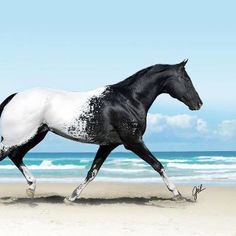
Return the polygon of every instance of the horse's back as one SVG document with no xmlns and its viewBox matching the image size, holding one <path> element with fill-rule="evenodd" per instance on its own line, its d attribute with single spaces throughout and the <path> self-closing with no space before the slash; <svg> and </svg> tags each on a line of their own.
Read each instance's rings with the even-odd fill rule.
<svg viewBox="0 0 236 236">
<path fill-rule="evenodd" d="M 38 114 L 44 110 L 46 105 L 47 105 L 49 99 L 52 92 L 51 90 L 38 88 L 35 88 L 30 90 L 26 90 L 22 92 L 17 93 L 12 99 L 5 107 L 2 113 L 1 120 L 1 122 L 8 122 L 10 123 L 17 120 L 19 122 L 24 122 L 25 119 L 34 119 Z"/>
</svg>

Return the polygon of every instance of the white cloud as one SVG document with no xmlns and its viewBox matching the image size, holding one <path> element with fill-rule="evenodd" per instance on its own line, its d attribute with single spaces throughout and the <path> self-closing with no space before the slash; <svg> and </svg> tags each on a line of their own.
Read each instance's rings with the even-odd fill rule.
<svg viewBox="0 0 236 236">
<path fill-rule="evenodd" d="M 236 137 L 236 120 L 223 120 L 218 126 L 218 128 L 215 133 L 220 135 L 221 137 L 226 138 L 232 138 Z"/>
<path fill-rule="evenodd" d="M 195 116 L 191 116 L 186 114 L 179 114 L 181 115 L 170 116 L 166 116 L 166 121 L 167 125 L 169 125 L 173 127 L 177 127 L 186 129 L 187 128 L 191 127 L 195 121 L 196 117 Z"/>
<path fill-rule="evenodd" d="M 203 133 L 209 132 L 208 131 L 207 122 L 200 118 L 198 119 L 197 120 L 197 124 L 196 128 L 198 132 Z"/>
<path fill-rule="evenodd" d="M 158 113 L 154 114 L 148 114 L 147 119 L 147 133 L 165 133 L 165 131 L 169 138 L 171 134 L 174 138 L 176 136 L 187 139 L 201 136 L 203 139 L 220 140 L 224 139 L 227 140 L 236 140 L 236 119 L 228 120 L 224 120 L 214 127 L 210 128 L 205 120 L 196 116 L 185 114 L 180 114 L 172 116 L 171 116 Z"/>
<path fill-rule="evenodd" d="M 148 127 L 153 129 L 151 130 L 150 131 L 159 133 L 163 131 L 166 125 L 165 122 L 165 116 L 161 114 L 157 113 L 158 114 L 152 114 L 148 113 L 147 118 Z"/>
<path fill-rule="evenodd" d="M 156 124 L 160 121 L 159 120 L 163 118 L 163 115 L 161 114 L 152 114 L 148 113 L 147 118 L 148 118 L 148 122 L 150 125 L 155 124 Z"/>
<path fill-rule="evenodd" d="M 190 129 L 194 129 L 198 131 L 199 132 L 206 132 L 207 130 L 207 124 L 204 120 L 200 119 L 195 116 L 188 115 L 186 114 L 182 114 L 171 116 L 160 114 L 161 113 L 151 114 L 149 113 L 147 117 L 149 132 L 155 132 L 159 133 L 169 128 L 175 128 L 185 130 Z"/>
</svg>

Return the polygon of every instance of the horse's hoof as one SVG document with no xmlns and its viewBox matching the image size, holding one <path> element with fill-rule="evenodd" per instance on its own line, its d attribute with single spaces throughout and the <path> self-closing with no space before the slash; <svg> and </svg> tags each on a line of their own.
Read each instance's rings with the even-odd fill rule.
<svg viewBox="0 0 236 236">
<path fill-rule="evenodd" d="M 74 202 L 76 200 L 70 197 L 67 197 L 64 199 L 64 203 L 67 205 L 72 205 Z"/>
<path fill-rule="evenodd" d="M 35 190 L 30 188 L 28 188 L 27 190 L 26 188 L 26 194 L 29 196 L 27 197 L 34 198 Z"/>
<path fill-rule="evenodd" d="M 178 195 L 173 197 L 173 200 L 176 201 L 185 201 L 186 199 L 180 194 Z"/>
</svg>

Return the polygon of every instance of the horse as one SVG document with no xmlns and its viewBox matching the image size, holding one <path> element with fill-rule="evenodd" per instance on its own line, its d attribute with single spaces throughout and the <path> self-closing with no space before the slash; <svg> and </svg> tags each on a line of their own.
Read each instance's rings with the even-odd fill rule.
<svg viewBox="0 0 236 236">
<path fill-rule="evenodd" d="M 124 80 L 115 84 L 109 85 L 87 92 L 71 92 L 42 88 L 34 88 L 13 94 L 4 100 L 0 106 L 1 143 L 0 144 L 0 161 L 8 156 L 15 165 L 22 173 L 28 184 L 26 194 L 33 199 L 36 187 L 36 181 L 34 177 L 23 162 L 23 158 L 27 152 L 41 142 L 49 131 L 66 138 L 80 142 L 95 144 L 99 145 L 96 155 L 84 181 L 77 187 L 67 199 L 69 202 L 79 198 L 81 193 L 88 183 L 94 179 L 102 165 L 110 153 L 121 144 L 128 150 L 134 153 L 149 164 L 162 178 L 167 187 L 173 194 L 175 200 L 183 197 L 174 184 L 169 178 L 162 164 L 151 152 L 146 146 L 143 140 L 143 135 L 146 129 L 147 113 L 154 100 L 161 94 L 166 93 L 185 104 L 191 110 L 199 110 L 203 103 L 193 85 L 185 69 L 187 59 L 180 63 L 171 65 L 167 64 L 157 64 L 141 70 Z"/>
</svg>

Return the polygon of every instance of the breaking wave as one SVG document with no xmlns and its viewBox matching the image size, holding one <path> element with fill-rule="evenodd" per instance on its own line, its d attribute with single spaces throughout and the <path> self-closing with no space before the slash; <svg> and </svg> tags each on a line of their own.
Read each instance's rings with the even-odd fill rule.
<svg viewBox="0 0 236 236">
<path fill-rule="evenodd" d="M 57 170 L 74 169 L 83 169 L 86 167 L 84 166 L 75 165 L 71 164 L 61 165 L 57 165 L 53 164 L 51 160 L 45 160 L 39 165 L 31 165 L 27 166 L 29 169 L 34 170 Z M 16 166 L 12 165 L 0 165 L 0 169 L 16 169 Z"/>
</svg>

